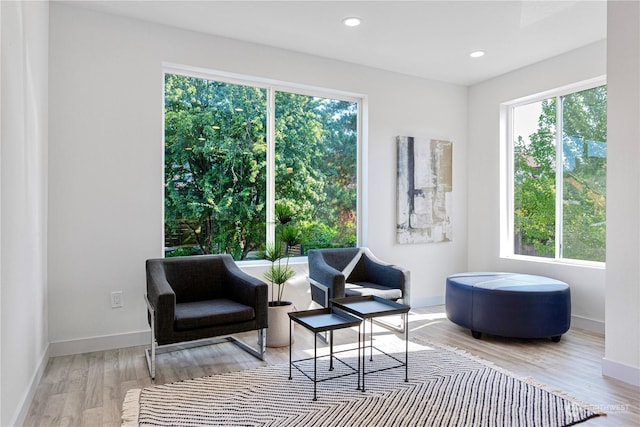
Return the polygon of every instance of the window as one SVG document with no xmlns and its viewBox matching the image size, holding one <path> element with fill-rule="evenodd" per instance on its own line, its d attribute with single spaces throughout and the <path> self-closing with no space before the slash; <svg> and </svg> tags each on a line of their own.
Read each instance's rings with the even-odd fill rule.
<svg viewBox="0 0 640 427">
<path fill-rule="evenodd" d="M 237 260 L 256 259 L 268 242 L 279 242 L 291 256 L 303 255 L 311 248 L 337 246 L 355 246 L 357 241 L 357 161 L 360 99 L 304 93 L 257 83 L 248 83 L 166 72 L 165 77 L 165 256 L 217 253 L 229 253 Z"/>
<path fill-rule="evenodd" d="M 607 95 L 606 86 L 602 85 L 527 100 L 508 106 L 511 168 L 510 239 L 514 254 L 549 258 L 605 262 L 606 200 L 606 107 Z"/>
</svg>

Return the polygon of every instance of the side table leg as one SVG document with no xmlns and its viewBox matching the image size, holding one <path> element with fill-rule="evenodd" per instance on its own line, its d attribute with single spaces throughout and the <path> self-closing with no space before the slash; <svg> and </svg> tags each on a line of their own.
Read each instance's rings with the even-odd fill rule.
<svg viewBox="0 0 640 427">
<path fill-rule="evenodd" d="M 363 323 L 363 334 L 362 341 L 363 345 L 362 358 L 362 386 L 361 391 L 364 392 L 365 390 L 365 378 L 366 370 L 365 361 L 366 355 L 365 357 L 366 351 L 366 319 L 364 319 L 362 323 Z"/>
<path fill-rule="evenodd" d="M 370 318 L 370 359 L 368 360 L 373 361 L 372 351 L 373 345 L 372 346 L 373 336 L 373 318 Z"/>
<path fill-rule="evenodd" d="M 289 342 L 289 380 L 292 380 L 292 321 L 290 318 Z"/>
<path fill-rule="evenodd" d="M 314 333 L 314 376 L 313 380 L 314 386 L 313 401 L 316 401 L 317 399 L 316 393 L 317 389 L 317 333 Z"/>
<path fill-rule="evenodd" d="M 331 330 L 329 331 L 330 349 L 330 358 L 329 371 L 333 371 L 334 370 L 333 361 L 333 330 Z"/>
<path fill-rule="evenodd" d="M 362 351 L 362 321 L 358 326 L 358 390 L 362 390 L 362 387 L 360 387 L 360 374 L 362 371 L 362 362 L 360 359 L 360 354 Z"/>
<path fill-rule="evenodd" d="M 358 326 L 358 350 L 357 359 L 358 363 L 357 378 L 358 383 L 357 384 L 357 390 L 361 390 L 361 365 L 362 337 L 362 321 Z"/>
<path fill-rule="evenodd" d="M 405 382 L 408 382 L 408 329 L 408 317 L 409 313 L 408 312 L 404 314 L 404 318 L 405 340 Z"/>
</svg>

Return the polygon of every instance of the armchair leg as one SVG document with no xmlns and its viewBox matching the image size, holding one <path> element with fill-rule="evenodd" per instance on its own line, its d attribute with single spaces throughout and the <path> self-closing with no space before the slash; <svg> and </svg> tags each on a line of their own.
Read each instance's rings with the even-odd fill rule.
<svg viewBox="0 0 640 427">
<path fill-rule="evenodd" d="M 387 329 L 397 332 L 404 333 L 405 331 L 405 317 L 408 316 L 408 313 L 402 313 L 401 316 L 399 325 L 397 325 L 379 318 L 373 319 L 373 322 Z"/>
<path fill-rule="evenodd" d="M 155 342 L 153 342 L 150 348 L 145 349 L 145 354 L 147 362 L 148 369 L 152 380 L 155 380 L 155 353 L 156 347 Z"/>
<path fill-rule="evenodd" d="M 158 351 L 162 354 L 178 350 L 183 350 L 187 348 L 196 348 L 194 347 L 213 345 L 228 342 L 232 343 L 253 356 L 263 361 L 266 348 L 265 329 L 258 329 L 258 348 L 256 349 L 247 344 L 241 340 L 233 336 L 217 337 L 197 340 L 186 343 L 177 343 L 158 346 L 152 333 L 152 338 L 151 347 L 145 349 L 145 353 L 148 369 L 152 380 L 155 380 L 156 368 L 156 354 Z"/>
<path fill-rule="evenodd" d="M 149 316 L 150 314 L 151 336 L 150 334 L 151 341 L 151 345 L 149 349 L 145 349 L 145 354 L 147 362 L 148 369 L 152 380 L 155 380 L 155 371 L 156 353 L 156 349 L 157 345 L 155 339 L 155 311 L 149 302 L 146 294 L 144 297 L 147 305 Z"/>
<path fill-rule="evenodd" d="M 401 333 L 405 333 L 405 329 L 406 329 L 405 325 L 408 325 L 408 320 L 409 312 L 405 313 L 402 313 L 400 318 L 400 322 L 401 323 L 397 324 L 384 320 L 384 318 L 374 318 L 373 321 L 377 324 L 387 329 L 397 332 Z M 406 305 L 411 305 L 406 295 L 401 299 L 402 303 Z"/>
<path fill-rule="evenodd" d="M 231 342 L 263 362 L 266 349 L 266 340 L 265 338 L 266 328 L 262 328 L 258 330 L 258 349 L 253 348 L 244 342 L 232 336 L 208 338 L 200 340 L 196 340 L 192 342 L 193 346 L 198 346 L 216 344 L 224 342 Z M 145 300 L 147 304 L 148 312 L 150 317 L 151 333 L 151 343 L 150 348 L 145 348 L 145 355 L 150 376 L 152 380 L 155 380 L 156 374 L 156 354 L 158 349 L 163 353 L 171 351 L 173 344 L 158 346 L 155 337 L 155 311 L 149 302 L 145 294 Z"/>
<path fill-rule="evenodd" d="M 265 334 L 266 328 L 258 329 L 258 348 L 257 350 L 250 346 L 244 342 L 232 336 L 225 337 L 230 342 L 232 342 L 242 349 L 260 360 L 264 360 L 264 356 L 266 349 L 266 345 Z"/>
</svg>

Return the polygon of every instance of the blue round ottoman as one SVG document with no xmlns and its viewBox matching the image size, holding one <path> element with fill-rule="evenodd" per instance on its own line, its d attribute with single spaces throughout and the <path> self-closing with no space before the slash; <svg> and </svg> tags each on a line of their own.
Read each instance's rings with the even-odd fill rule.
<svg viewBox="0 0 640 427">
<path fill-rule="evenodd" d="M 446 313 L 449 320 L 463 327 L 470 329 L 474 338 L 480 338 L 482 333 L 506 337 L 525 338 L 537 338 L 550 337 L 555 342 L 560 341 L 561 336 L 569 329 L 571 312 L 570 289 L 566 283 L 547 277 L 523 274 L 495 272 L 471 272 L 451 275 L 447 277 L 445 299 Z"/>
</svg>

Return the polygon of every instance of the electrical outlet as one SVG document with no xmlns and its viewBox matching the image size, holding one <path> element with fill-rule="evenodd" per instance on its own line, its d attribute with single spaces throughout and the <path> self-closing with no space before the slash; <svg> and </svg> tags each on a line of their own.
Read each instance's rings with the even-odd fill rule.
<svg viewBox="0 0 640 427">
<path fill-rule="evenodd" d="M 121 291 L 115 291 L 111 293 L 111 307 L 114 308 L 119 308 L 123 307 L 123 292 Z"/>
</svg>

